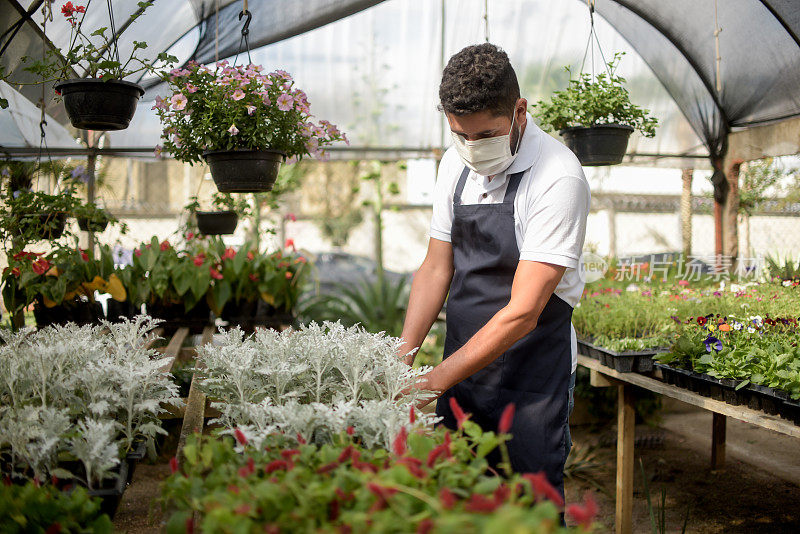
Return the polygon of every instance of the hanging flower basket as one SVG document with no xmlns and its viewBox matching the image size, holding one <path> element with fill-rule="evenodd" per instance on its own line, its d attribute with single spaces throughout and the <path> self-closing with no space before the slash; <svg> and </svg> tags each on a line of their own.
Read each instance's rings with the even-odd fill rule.
<svg viewBox="0 0 800 534">
<path fill-rule="evenodd" d="M 236 212 L 232 210 L 226 210 L 224 211 L 199 211 L 195 212 L 196 219 L 198 228 L 200 233 L 206 235 L 226 235 L 233 234 L 238 224 L 238 216 Z"/>
<path fill-rule="evenodd" d="M 635 128 L 629 126 L 617 124 L 605 124 L 589 127 L 575 127 L 563 129 L 559 132 L 568 148 L 574 152 L 583 166 L 603 166 L 620 164 L 626 152 L 629 138 Z"/>
<path fill-rule="evenodd" d="M 144 93 L 144 89 L 137 84 L 122 80 L 105 80 L 93 78 L 67 80 L 57 83 L 54 88 L 63 98 L 67 113 L 73 126 L 80 129 L 108 131 L 127 129 L 134 114 L 139 99 Z"/>
<path fill-rule="evenodd" d="M 313 122 L 307 95 L 295 86 L 290 74 L 280 70 L 265 74 L 260 65 L 232 66 L 226 61 L 219 61 L 214 68 L 189 62 L 185 68 L 175 69 L 164 75 L 173 94 L 166 99 L 157 96 L 154 107 L 164 127 L 162 132 L 163 146 L 155 149 L 168 152 L 177 160 L 187 162 L 207 162 L 219 192 L 230 193 L 262 192 L 271 191 L 284 160 L 298 161 L 305 156 L 325 157 L 325 148 L 335 142 L 347 140 L 336 126 L 327 121 Z"/>
<path fill-rule="evenodd" d="M 277 178 L 280 166 L 286 156 L 282 151 L 266 149 L 268 150 L 251 150 L 207 151 L 202 154 L 210 168 L 212 176 L 219 191 L 233 193 L 265 192 L 271 190 Z"/>
</svg>

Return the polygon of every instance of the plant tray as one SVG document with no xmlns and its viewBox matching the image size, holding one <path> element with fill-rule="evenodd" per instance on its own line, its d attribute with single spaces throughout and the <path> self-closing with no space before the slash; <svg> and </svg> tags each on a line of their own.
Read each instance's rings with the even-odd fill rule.
<svg viewBox="0 0 800 534">
<path fill-rule="evenodd" d="M 792 421 L 795 425 L 800 425 L 800 400 L 794 400 L 787 397 L 783 402 L 780 411 L 780 416 L 785 419 Z"/>
<path fill-rule="evenodd" d="M 731 379 L 719 379 L 692 371 L 672 367 L 656 362 L 655 367 L 661 370 L 665 382 L 732 405 L 742 405 L 755 410 L 759 410 L 771 415 L 779 415 L 784 418 L 800 425 L 800 402 L 788 398 L 788 394 L 784 391 L 765 386 L 750 384 L 737 390 L 740 381 Z"/>
<path fill-rule="evenodd" d="M 605 366 L 614 369 L 619 372 L 649 372 L 653 370 L 653 361 L 652 357 L 660 352 L 659 348 L 645 351 L 626 351 L 618 352 L 598 346 L 586 340 L 578 340 L 579 351 L 591 358 L 598 360 Z"/>
</svg>

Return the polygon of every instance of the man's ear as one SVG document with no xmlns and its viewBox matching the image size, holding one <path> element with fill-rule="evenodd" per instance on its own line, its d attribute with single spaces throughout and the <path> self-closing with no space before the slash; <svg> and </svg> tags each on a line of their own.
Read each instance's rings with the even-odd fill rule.
<svg viewBox="0 0 800 534">
<path fill-rule="evenodd" d="M 526 98 L 521 98 L 517 100 L 515 109 L 517 125 L 518 124 L 522 126 L 526 125 L 526 116 L 528 104 Z"/>
</svg>

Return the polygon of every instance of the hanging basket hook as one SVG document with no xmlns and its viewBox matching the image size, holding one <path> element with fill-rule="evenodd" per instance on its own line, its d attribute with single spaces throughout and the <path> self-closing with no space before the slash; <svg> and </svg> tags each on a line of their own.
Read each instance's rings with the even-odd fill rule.
<svg viewBox="0 0 800 534">
<path fill-rule="evenodd" d="M 252 13 L 248 10 L 245 9 L 239 13 L 238 18 L 241 21 L 243 17 L 247 16 L 247 18 L 244 24 L 241 32 L 243 36 L 247 36 L 249 33 L 249 26 L 251 22 L 252 18 Z"/>
</svg>

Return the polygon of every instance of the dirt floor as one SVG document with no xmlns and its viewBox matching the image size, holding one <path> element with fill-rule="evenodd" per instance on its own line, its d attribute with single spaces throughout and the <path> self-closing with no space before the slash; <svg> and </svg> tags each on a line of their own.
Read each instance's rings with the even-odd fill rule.
<svg viewBox="0 0 800 534">
<path fill-rule="evenodd" d="M 689 514 L 686 532 L 707 534 L 716 533 L 764 533 L 775 534 L 800 532 L 800 486 L 741 460 L 742 455 L 730 458 L 724 470 L 716 473 L 710 470 L 708 445 L 701 439 L 688 439 L 677 431 L 637 425 L 636 464 L 634 503 L 634 533 L 652 533 L 646 498 L 643 490 L 640 458 L 648 477 L 653 506 L 660 506 L 662 489 L 666 490 L 666 532 L 680 533 L 687 510 Z M 578 461 L 576 470 L 581 476 L 566 483 L 567 502 L 579 501 L 586 490 L 594 491 L 600 506 L 599 528 L 595 532 L 613 532 L 614 524 L 615 453 L 615 433 L 613 425 L 599 429 L 586 426 L 572 427 Z M 140 464 L 113 523 L 119 532 L 137 533 L 154 533 L 161 531 L 161 514 L 156 502 L 159 495 L 159 483 L 169 474 L 168 457 L 157 462 Z M 744 449 L 758 445 L 729 435 L 729 447 Z M 705 425 L 695 429 L 698 435 L 708 434 Z M 800 459 L 799 446 L 794 457 Z"/>
</svg>

